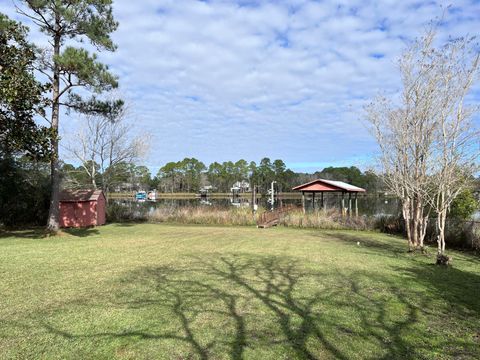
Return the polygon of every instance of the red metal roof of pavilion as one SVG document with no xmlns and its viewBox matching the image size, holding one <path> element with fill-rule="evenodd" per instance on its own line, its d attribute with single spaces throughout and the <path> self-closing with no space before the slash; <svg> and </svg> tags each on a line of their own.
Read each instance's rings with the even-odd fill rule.
<svg viewBox="0 0 480 360">
<path fill-rule="evenodd" d="M 312 192 L 347 192 L 352 193 L 365 192 L 366 190 L 362 188 L 340 181 L 327 180 L 323 179 L 318 179 L 295 187 L 291 190 L 297 191 Z"/>
</svg>

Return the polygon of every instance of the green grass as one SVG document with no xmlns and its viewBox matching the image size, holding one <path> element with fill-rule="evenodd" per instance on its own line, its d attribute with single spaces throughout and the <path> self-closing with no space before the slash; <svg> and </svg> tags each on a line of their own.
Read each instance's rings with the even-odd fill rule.
<svg viewBox="0 0 480 360">
<path fill-rule="evenodd" d="M 480 260 L 470 255 L 453 252 L 454 266 L 448 269 L 435 266 L 433 257 L 407 254 L 404 240 L 376 233 L 343 231 L 322 231 L 276 228 L 263 230 L 247 227 L 211 227 L 141 224 L 137 225 L 110 225 L 95 229 L 71 231 L 60 236 L 47 238 L 34 231 L 0 233 L 0 358 L 87 359 L 296 359 L 353 359 L 480 358 Z"/>
</svg>

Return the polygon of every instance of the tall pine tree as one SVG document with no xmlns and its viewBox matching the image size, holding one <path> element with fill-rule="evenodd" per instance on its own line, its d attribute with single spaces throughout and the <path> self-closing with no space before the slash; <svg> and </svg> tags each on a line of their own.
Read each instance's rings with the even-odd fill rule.
<svg viewBox="0 0 480 360">
<path fill-rule="evenodd" d="M 116 77 L 110 73 L 108 67 L 97 60 L 96 54 L 90 54 L 84 47 L 74 47 L 70 45 L 74 40 L 81 44 L 86 39 L 98 50 L 115 51 L 116 47 L 112 41 L 110 34 L 117 29 L 118 24 L 114 19 L 112 11 L 112 0 L 24 0 L 25 8 L 17 8 L 18 12 L 31 20 L 49 39 L 50 47 L 43 49 L 38 70 L 43 73 L 51 84 L 51 111 L 49 120 L 51 129 L 54 135 L 51 144 L 51 171 L 52 189 L 47 228 L 52 231 L 57 231 L 59 226 L 59 194 L 60 190 L 59 145 L 58 131 L 61 107 L 87 113 L 112 113 L 116 107 L 121 106 L 121 102 L 109 103 L 100 101 L 96 95 L 109 90 L 118 86 Z M 85 89 L 92 94 L 90 98 L 84 98 Z"/>
</svg>

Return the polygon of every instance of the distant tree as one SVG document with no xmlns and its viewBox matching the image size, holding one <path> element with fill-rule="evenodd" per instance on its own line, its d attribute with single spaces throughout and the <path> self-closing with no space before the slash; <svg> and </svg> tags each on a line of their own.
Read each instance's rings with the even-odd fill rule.
<svg viewBox="0 0 480 360">
<path fill-rule="evenodd" d="M 151 175 L 150 170 L 144 165 L 134 166 L 134 179 L 135 177 L 134 183 L 137 184 L 138 188 L 141 189 L 149 190 L 151 181 Z"/>
<path fill-rule="evenodd" d="M 263 158 L 260 162 L 257 168 L 257 179 L 262 190 L 265 191 L 270 188 L 270 184 L 274 179 L 274 175 L 275 175 L 271 161 L 269 158 Z"/>
<path fill-rule="evenodd" d="M 278 159 L 273 161 L 272 167 L 274 179 L 277 183 L 278 190 L 281 192 L 282 191 L 286 188 L 286 166 L 285 164 L 282 160 Z"/>
<path fill-rule="evenodd" d="M 243 181 L 248 180 L 248 163 L 245 159 L 241 159 L 234 163 L 235 175 L 234 173 L 235 181 Z"/>
<path fill-rule="evenodd" d="M 91 179 L 90 179 L 82 166 L 76 167 L 73 165 L 68 163 L 64 163 L 61 168 L 62 177 L 62 188 L 83 188 L 91 186 Z"/>
<path fill-rule="evenodd" d="M 157 178 L 159 178 L 161 183 L 163 184 L 164 192 L 170 191 L 172 193 L 178 190 L 178 184 L 180 183 L 180 179 L 179 168 L 178 163 L 174 162 L 169 162 L 159 169 L 157 174 Z"/>
<path fill-rule="evenodd" d="M 180 162 L 180 166 L 183 175 L 185 186 L 185 190 L 188 192 L 197 192 L 200 187 L 201 175 L 206 169 L 205 165 L 200 161 L 194 158 L 186 158 Z"/>
<path fill-rule="evenodd" d="M 115 47 L 109 35 L 119 26 L 113 17 L 112 8 L 112 0 L 83 0 L 69 1 L 47 0 L 24 0 L 27 9 L 17 7 L 18 12 L 32 21 L 49 39 L 50 48 L 43 50 L 38 69 L 48 80 L 51 85 L 51 110 L 50 127 L 53 134 L 51 142 L 51 165 L 52 191 L 48 223 L 48 228 L 53 231 L 57 231 L 59 226 L 59 192 L 60 180 L 58 131 L 60 115 L 60 109 L 62 105 L 70 109 L 88 113 L 99 113 L 110 112 L 118 103 L 113 104 L 100 101 L 94 96 L 89 99 L 81 98 L 86 89 L 98 94 L 105 90 L 109 90 L 117 86 L 117 79 L 108 71 L 108 67 L 98 62 L 96 55 L 90 55 L 87 50 L 71 46 L 73 40 L 83 41 L 87 40 L 98 50 L 114 51 Z M 74 92 L 75 89 L 84 89 L 79 92 Z"/>
<path fill-rule="evenodd" d="M 74 136 L 67 145 L 66 148 L 71 157 L 80 163 L 86 173 L 91 181 L 91 186 L 95 188 L 99 187 L 98 180 L 100 180 L 100 186 L 105 192 L 109 192 L 112 186 L 112 182 L 116 175 L 114 171 L 118 171 L 117 163 L 135 163 L 141 159 L 147 152 L 149 144 L 149 139 L 144 136 L 131 136 L 132 126 L 128 121 L 128 115 L 127 111 L 124 107 L 121 111 L 116 111 L 113 114 L 85 115 L 81 118 L 81 124 L 80 129 Z"/>
<path fill-rule="evenodd" d="M 253 189 L 253 187 L 258 185 L 258 172 L 256 163 L 253 161 L 251 161 L 248 165 L 248 175 L 250 183 L 250 188 Z"/>
<path fill-rule="evenodd" d="M 222 186 L 222 174 L 223 168 L 221 164 L 217 162 L 212 162 L 209 166 L 206 173 L 207 174 L 207 178 L 209 182 L 215 189 L 220 190 L 221 190 Z"/>
</svg>

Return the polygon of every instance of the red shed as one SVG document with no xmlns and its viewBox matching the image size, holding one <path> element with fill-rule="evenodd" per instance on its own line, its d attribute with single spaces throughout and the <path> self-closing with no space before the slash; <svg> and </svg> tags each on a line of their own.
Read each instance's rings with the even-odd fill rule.
<svg viewBox="0 0 480 360">
<path fill-rule="evenodd" d="M 106 200 L 102 190 L 63 190 L 60 195 L 60 227 L 64 228 L 73 227 L 85 227 L 103 225 L 106 223 Z"/>
</svg>

